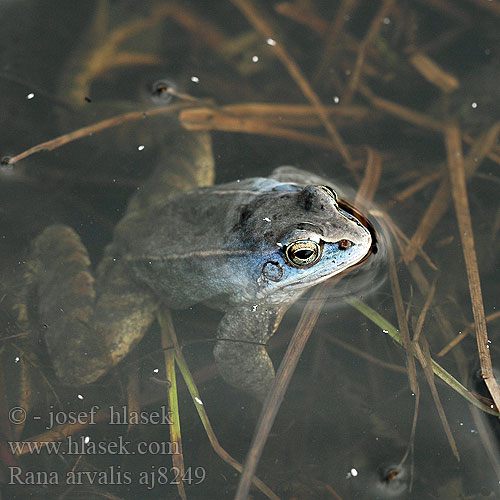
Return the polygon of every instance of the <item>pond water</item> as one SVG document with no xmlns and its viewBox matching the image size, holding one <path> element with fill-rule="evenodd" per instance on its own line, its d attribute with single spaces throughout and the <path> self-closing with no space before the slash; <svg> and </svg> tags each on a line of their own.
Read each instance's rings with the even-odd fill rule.
<svg viewBox="0 0 500 500">
<path fill-rule="evenodd" d="M 463 132 L 469 206 L 488 331 L 488 348 L 495 364 L 500 273 L 498 234 L 500 223 L 498 170 L 500 151 L 493 127 L 500 119 L 498 40 L 500 13 L 497 3 L 484 7 L 478 2 L 394 2 L 297 0 L 293 2 L 186 2 L 120 0 L 73 2 L 62 0 L 3 0 L 0 63 L 0 155 L 4 158 L 0 173 L 0 486 L 3 499 L 48 498 L 178 498 L 178 482 L 183 482 L 187 499 L 234 499 L 240 474 L 213 450 L 182 376 L 177 371 L 179 414 L 168 414 L 168 381 L 160 330 L 156 322 L 126 358 L 93 384 L 77 386 L 56 378 L 44 342 L 44 324 L 24 325 L 20 320 L 19 296 L 23 293 L 30 243 L 48 224 L 65 223 L 76 230 L 96 266 L 129 199 L 169 154 L 167 116 L 142 113 L 167 100 L 161 81 L 176 88 L 176 103 L 204 110 L 202 119 L 188 115 L 183 124 L 211 129 L 217 183 L 268 175 L 276 166 L 291 165 L 324 176 L 353 202 L 361 184 L 365 199 L 355 203 L 378 230 L 378 252 L 332 288 L 293 377 L 259 463 L 257 475 L 280 499 L 494 498 L 500 494 L 499 428 L 497 419 L 476 408 L 444 382 L 424 371 L 429 355 L 462 384 L 487 408 L 494 405 L 481 379 L 463 246 L 450 189 L 444 127 L 453 117 Z M 261 409 L 261 403 L 225 383 L 215 370 L 212 351 L 221 313 L 203 305 L 171 312 L 180 343 L 219 443 L 237 462 L 244 462 Z M 405 325 L 421 354 L 412 384 L 408 374 L 409 358 L 385 328 L 343 300 L 346 295 L 355 296 L 404 333 Z M 277 368 L 309 296 L 305 295 L 290 307 L 267 347 Z M 136 113 L 132 120 L 94 129 L 77 139 L 12 163 L 19 153 L 56 137 L 125 113 Z M 178 450 L 170 434 L 172 417 L 180 422 L 185 473 L 179 474 Z M 464 338 L 443 355 L 442 350 L 462 331 Z M 268 498 L 255 487 L 250 498 Z M 314 96 L 324 105 L 318 112 Z M 392 252 L 395 271 L 390 279 Z M 493 139 L 480 141 L 488 131 Z"/>
</svg>

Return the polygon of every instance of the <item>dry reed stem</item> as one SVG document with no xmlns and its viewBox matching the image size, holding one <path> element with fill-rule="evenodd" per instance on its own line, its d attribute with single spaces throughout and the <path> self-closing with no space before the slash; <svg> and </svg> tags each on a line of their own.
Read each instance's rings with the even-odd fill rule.
<svg viewBox="0 0 500 500">
<path fill-rule="evenodd" d="M 412 425 L 409 439 L 408 440 L 408 445 L 405 453 L 399 464 L 403 465 L 414 449 L 414 445 L 417 425 L 419 412 L 420 402 L 420 392 L 418 391 L 415 395 L 414 411 L 413 414 Z M 413 484 L 414 465 L 412 460 L 411 466 L 410 473 L 410 485 Z"/>
<path fill-rule="evenodd" d="M 403 190 L 392 199 L 395 201 L 400 202 L 404 201 L 426 187 L 429 184 L 439 179 L 443 176 L 443 172 L 440 170 L 420 177 L 416 182 L 407 188 Z"/>
<path fill-rule="evenodd" d="M 171 385 L 166 395 L 167 405 L 168 410 L 174 418 L 173 424 L 169 426 L 169 434 L 170 442 L 174 444 L 176 448 L 176 453 L 172 454 L 172 464 L 179 472 L 180 477 L 184 477 L 185 471 L 184 459 L 182 442 L 181 423 L 179 412 L 178 387 L 175 366 L 175 351 L 179 349 L 178 341 L 170 311 L 166 308 L 162 308 L 157 314 L 157 319 L 159 323 L 161 332 L 161 346 L 163 351 L 164 359 L 165 380 L 169 381 Z M 183 484 L 177 484 L 177 491 L 182 500 L 187 500 L 187 496 Z M 169 349 L 172 345 L 175 349 Z"/>
<path fill-rule="evenodd" d="M 440 419 L 444 430 L 453 453 L 457 460 L 460 461 L 460 457 L 457 446 L 450 427 L 436 388 L 433 370 L 431 364 L 432 363 L 429 348 L 427 341 L 423 337 L 421 344 L 415 343 L 413 345 L 418 358 L 423 368 L 426 379 L 430 389 Z"/>
<path fill-rule="evenodd" d="M 337 491 L 332 488 L 329 484 L 325 484 L 324 486 L 327 491 L 331 494 L 333 499 L 336 500 L 344 500 L 339 494 Z"/>
<path fill-rule="evenodd" d="M 445 127 L 441 122 L 427 115 L 410 109 L 401 105 L 375 95 L 366 85 L 360 84 L 358 89 L 361 94 L 369 100 L 374 107 L 395 117 L 401 119 L 418 127 L 442 133 Z M 500 151 L 496 153 L 497 147 L 493 147 L 486 156 L 500 165 Z M 463 138 L 464 142 L 468 144 L 474 144 L 478 141 L 464 133 Z"/>
<path fill-rule="evenodd" d="M 442 357 L 446 355 L 452 349 L 457 345 L 468 335 L 473 333 L 476 323 L 472 322 L 460 333 L 451 341 L 447 345 L 440 350 L 436 357 Z M 486 324 L 497 319 L 500 318 L 500 311 L 499 311 L 486 316 Z"/>
<path fill-rule="evenodd" d="M 467 192 L 466 179 L 461 144 L 461 135 L 457 124 L 453 123 L 447 126 L 445 134 L 445 141 L 452 192 L 465 261 L 474 318 L 479 357 L 483 377 L 496 406 L 500 409 L 500 389 L 494 376 L 489 349 L 489 344 L 480 281 L 477 259 L 474 243 L 474 239 Z"/>
<path fill-rule="evenodd" d="M 431 117 L 405 107 L 401 105 L 375 95 L 367 86 L 360 84 L 359 90 L 370 102 L 374 107 L 419 127 L 437 132 L 443 132 L 444 128 L 443 124 L 437 120 Z"/>
<path fill-rule="evenodd" d="M 383 213 L 377 214 L 381 220 L 385 222 L 393 235 L 396 239 L 397 244 L 401 255 L 403 255 L 405 250 L 402 243 L 404 242 L 408 247 L 410 240 L 396 224 L 392 220 L 387 213 Z M 438 270 L 437 266 L 436 266 L 422 248 L 417 249 L 418 254 L 420 255 L 430 268 L 434 270 Z"/>
<path fill-rule="evenodd" d="M 217 108 L 218 112 L 234 117 L 256 119 L 260 120 L 264 119 L 269 122 L 288 126 L 305 127 L 318 127 L 322 125 L 313 107 L 309 105 L 285 104 L 276 104 L 255 102 L 255 103 L 232 104 Z M 325 111 L 330 115 L 341 118 L 346 117 L 355 120 L 364 120 L 371 112 L 368 108 L 360 106 L 348 106 L 339 105 L 335 106 L 326 106 Z M 211 120 L 211 114 L 215 108 L 211 107 L 192 110 L 184 115 L 192 120 L 189 121 L 196 121 L 197 114 L 199 114 L 199 120 L 203 122 Z"/>
<path fill-rule="evenodd" d="M 297 363 L 321 311 L 328 294 L 326 292 L 331 285 L 331 281 L 327 281 L 315 287 L 308 302 L 305 307 L 286 352 L 280 364 L 273 386 L 264 403 L 245 462 L 245 464 L 234 500 L 247 500 L 252 479 L 256 471 L 257 466 L 276 416 Z"/>
<path fill-rule="evenodd" d="M 342 97 L 342 102 L 348 104 L 350 103 L 355 92 L 358 87 L 359 82 L 368 46 L 372 43 L 382 26 L 382 21 L 390 12 L 396 0 L 384 0 L 379 10 L 371 23 L 367 33 L 360 45 L 355 65 L 348 83 Z"/>
<path fill-rule="evenodd" d="M 409 382 L 412 392 L 416 394 L 418 390 L 418 384 L 416 374 L 416 366 L 412 351 L 412 345 L 409 332 L 408 323 L 406 322 L 406 318 L 396 266 L 394 254 L 392 248 L 388 244 L 389 262 L 389 274 L 391 287 L 393 295 L 394 304 L 403 346 L 405 348 Z"/>
<path fill-rule="evenodd" d="M 342 35 L 345 35 L 342 30 L 346 21 L 359 2 L 359 0 L 344 0 L 338 8 L 333 20 L 326 29 L 326 38 L 320 60 L 315 71 L 314 70 L 313 82 L 318 83 L 324 77 L 327 70 L 334 60 L 335 54 L 338 48 L 337 44 Z"/>
<path fill-rule="evenodd" d="M 412 237 L 408 246 L 403 255 L 405 262 L 408 263 L 416 257 L 418 249 L 422 248 L 437 224 L 448 208 L 451 198 L 451 194 L 448 179 L 444 178 L 441 183 Z M 467 178 L 471 177 L 495 144 L 500 133 L 500 122 L 490 128 L 484 137 L 475 142 L 464 163 L 464 168 Z"/>
<path fill-rule="evenodd" d="M 494 145 L 494 147 L 490 150 L 486 156 L 491 160 L 500 165 L 500 150 L 498 145 Z M 478 141 L 475 139 L 464 133 L 463 137 L 463 141 L 467 144 L 469 145 L 474 144 Z"/>
<path fill-rule="evenodd" d="M 448 179 L 444 178 L 440 184 L 431 202 L 428 206 L 415 232 L 411 238 L 406 249 L 403 253 L 403 259 L 407 264 L 415 258 L 418 252 L 424 245 L 437 224 L 448 208 L 450 196 L 450 191 Z"/>
<path fill-rule="evenodd" d="M 129 422 L 127 426 L 127 432 L 131 432 L 133 428 L 134 424 L 131 423 L 134 413 L 139 415 L 141 410 L 141 405 L 139 400 L 140 386 L 140 381 L 139 377 L 138 370 L 130 370 L 127 375 L 127 387 L 126 391 L 127 397 L 127 410 L 128 414 Z"/>
<path fill-rule="evenodd" d="M 277 56 L 287 69 L 293 79 L 299 87 L 306 98 L 310 101 L 331 138 L 333 143 L 340 153 L 346 162 L 348 167 L 351 161 L 351 156 L 341 137 L 334 126 L 329 119 L 319 98 L 314 91 L 298 66 L 288 53 L 280 40 L 276 40 L 276 36 L 271 25 L 261 14 L 250 0 L 230 0 L 237 7 L 238 7 L 255 29 L 263 35 L 268 40 L 273 40 L 273 49 Z"/>
<path fill-rule="evenodd" d="M 201 45 L 210 47 L 215 50 L 219 50 L 221 46 L 225 45 L 231 41 L 220 28 L 211 22 L 208 18 L 200 16 L 197 12 L 189 8 L 185 2 L 169 1 L 171 2 L 161 3 L 156 7 L 155 14 L 164 17 L 172 17 L 173 20 L 192 34 L 194 40 Z"/>
<path fill-rule="evenodd" d="M 309 28 L 318 35 L 323 36 L 327 29 L 327 24 L 325 20 L 309 10 L 289 2 L 283 2 L 276 5 L 274 8 L 276 12 L 293 20 L 298 23 L 308 27 Z"/>
<path fill-rule="evenodd" d="M 381 368 L 396 372 L 398 373 L 407 374 L 407 369 L 405 366 L 401 366 L 386 362 L 385 362 L 374 356 L 360 349 L 333 336 L 322 335 L 322 338 L 329 343 L 337 345 L 348 351 L 369 362 Z"/>
<path fill-rule="evenodd" d="M 85 63 L 71 79 L 69 84 L 64 88 L 65 100 L 69 102 L 78 103 L 83 102 L 83 97 L 89 93 L 90 83 L 98 76 L 103 74 L 111 69 L 123 66 L 136 65 L 151 65 L 160 63 L 160 59 L 152 54 L 133 53 L 119 50 L 119 46 L 127 39 L 141 32 L 158 24 L 163 18 L 153 11 L 149 16 L 136 19 L 128 23 L 118 26 L 104 37 L 98 31 L 107 28 L 108 16 L 106 4 L 100 3 L 95 15 L 93 23 L 93 32 L 88 35 L 92 44 L 98 43 L 98 47 L 86 48 L 84 58 Z"/>
<path fill-rule="evenodd" d="M 469 178 L 473 175 L 479 166 L 486 157 L 490 158 L 491 152 L 497 145 L 497 141 L 500 134 L 500 121 L 489 128 L 487 132 L 480 138 L 472 142 L 473 147 L 467 155 L 465 159 L 464 166 L 466 177 Z M 466 138 L 462 137 L 465 141 Z"/>
<path fill-rule="evenodd" d="M 5 164 L 12 165 L 36 153 L 43 151 L 51 151 L 71 142 L 87 137 L 106 129 L 115 127 L 131 121 L 136 121 L 153 116 L 172 113 L 182 109 L 194 105 L 189 103 L 182 103 L 176 105 L 152 108 L 141 111 L 135 111 L 113 117 L 76 130 L 39 144 L 12 157 L 2 160 Z"/>
<path fill-rule="evenodd" d="M 367 159 L 366 163 L 365 174 L 360 185 L 355 198 L 354 205 L 358 206 L 364 202 L 362 201 L 372 201 L 377 190 L 380 181 L 382 170 L 382 159 L 380 153 L 372 148 L 367 147 Z"/>
<path fill-rule="evenodd" d="M 436 282 L 434 282 L 431 287 L 427 295 L 426 300 L 417 320 L 417 323 L 414 330 L 413 342 L 418 343 L 421 332 L 427 315 L 428 310 L 433 300 L 436 288 Z"/>
<path fill-rule="evenodd" d="M 443 92 L 448 93 L 457 89 L 460 85 L 457 78 L 441 69 L 433 60 L 423 53 L 415 53 L 410 58 L 410 62 L 419 73 L 431 83 L 440 88 Z"/>
<path fill-rule="evenodd" d="M 203 108 L 198 108 L 189 113 L 182 112 L 179 118 L 183 126 L 188 130 L 216 130 L 230 132 L 236 132 L 261 135 L 295 141 L 303 144 L 328 150 L 339 154 L 338 149 L 329 139 L 283 127 L 278 127 L 266 122 L 261 119 L 252 119 L 248 118 L 231 116 L 213 109 Z"/>
<path fill-rule="evenodd" d="M 497 479 L 500 483 L 500 463 L 498 459 L 498 452 L 496 426 L 492 426 L 490 420 L 484 418 L 483 412 L 473 406 L 469 408 L 472 414 L 474 424 L 493 470 L 494 470 Z"/>
</svg>

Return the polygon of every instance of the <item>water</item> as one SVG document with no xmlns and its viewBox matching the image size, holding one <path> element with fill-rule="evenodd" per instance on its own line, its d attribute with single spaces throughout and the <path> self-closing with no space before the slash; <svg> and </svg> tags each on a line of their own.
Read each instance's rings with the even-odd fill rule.
<svg viewBox="0 0 500 500">
<path fill-rule="evenodd" d="M 96 263 L 131 195 L 166 153 L 162 146 L 162 116 L 106 130 L 51 151 L 33 155 L 12 167 L 4 166 L 0 179 L 0 248 L 3 282 L 0 306 L 2 370 L 0 415 L 2 446 L 2 498 L 176 498 L 168 422 L 158 423 L 168 392 L 158 331 L 155 326 L 118 369 L 92 386 L 66 387 L 53 378 L 40 335 L 19 331 L 11 304 L 20 287 L 29 242 L 47 225 L 61 221 L 77 229 Z M 415 438 L 410 437 L 416 398 L 409 386 L 404 352 L 381 328 L 343 302 L 345 286 L 337 288 L 328 301 L 299 364 L 260 463 L 258 476 L 283 499 L 477 498 L 498 495 L 498 422 L 475 410 L 454 391 L 437 381 L 437 390 L 461 458 L 458 462 L 451 449 L 421 368 L 418 372 L 420 395 Z M 108 117 L 148 106 L 147 86 L 158 79 L 174 79 L 181 92 L 223 105 L 256 102 L 305 104 L 305 99 L 264 38 L 252 34 L 249 24 L 232 4 L 193 2 L 189 7 L 177 6 L 169 17 L 161 17 L 162 2 L 81 2 L 17 0 L 0 3 L 4 26 L 1 33 L 0 156 L 12 156 L 34 145 Z M 220 132 L 213 133 L 217 183 L 267 173 L 279 165 L 295 165 L 332 178 L 335 184 L 356 188 L 366 166 L 366 145 L 383 152 L 383 167 L 372 216 L 383 225 L 380 213 L 385 213 L 411 238 L 441 181 L 435 180 L 412 196 L 397 202 L 397 195 L 420 178 L 442 169 L 447 176 L 443 137 L 380 112 L 358 93 L 352 102 L 364 113 L 334 121 L 358 165 L 354 173 L 345 167 L 340 155 L 322 147 L 260 135 Z M 499 116 L 485 98 L 493 94 L 498 78 L 483 67 L 495 65 L 495 32 L 499 19 L 460 1 L 468 21 L 413 4 L 391 12 L 366 56 L 364 84 L 380 96 L 444 121 L 439 92 L 408 64 L 407 46 L 424 46 L 452 28 L 462 28 L 461 34 L 428 54 L 442 67 L 458 76 L 463 85 L 451 109 L 467 109 L 471 119 L 462 112 L 460 124 L 475 138 Z M 478 368 L 475 340 L 470 335 L 448 355 L 437 359 L 437 353 L 472 320 L 467 280 L 453 205 L 449 205 L 424 248 L 436 269 L 420 256 L 415 260 L 429 284 L 436 283 L 436 293 L 421 334 L 429 341 L 432 357 L 475 393 L 485 391 L 473 377 Z M 211 350 L 220 314 L 200 305 L 174 314 L 174 322 L 219 442 L 236 460 L 244 461 L 261 405 L 223 383 L 213 370 Z M 295 4 L 313 14 L 309 27 L 276 12 L 279 3 L 269 3 L 264 10 L 278 29 L 276 37 L 293 56 L 326 105 L 344 104 L 342 85 L 353 72 L 357 47 L 351 37 L 362 38 L 376 13 L 372 2 L 364 2 L 350 15 L 337 45 L 334 62 L 314 81 L 323 47 L 322 31 L 336 11 L 328 2 L 303 1 Z M 183 381 L 178 383 L 187 497 L 191 499 L 233 498 L 239 475 L 213 452 Z M 487 159 L 467 185 L 486 314 L 496 313 L 498 297 L 498 165 Z M 8 442 L 40 436 L 53 423 L 63 426 L 68 418 L 91 417 L 94 406 L 113 410 L 82 430 L 67 433 L 61 449 L 11 458 Z M 387 252 L 373 275 L 361 270 L 347 285 L 391 323 L 398 325 L 388 276 Z M 98 64 L 119 62 L 119 55 L 111 53 L 97 62 L 93 83 L 76 94 L 75 76 L 97 47 L 108 47 L 106 34 L 120 26 L 129 26 L 121 50 L 136 53 L 143 64 L 99 69 Z M 426 298 L 402 260 L 395 240 L 380 243 L 394 248 L 402 296 L 413 333 Z M 306 299 L 292 306 L 269 345 L 277 367 Z M 129 427 L 109 420 L 124 408 L 141 411 L 145 425 Z M 9 425 L 9 409 L 27 408 L 25 425 Z M 495 320 L 488 324 L 491 356 L 497 355 Z M 101 453 L 90 447 L 97 442 L 107 447 Z M 466 90 L 472 74 L 476 79 L 471 93 Z M 307 133 L 325 135 L 318 125 Z M 289 126 L 283 118 L 273 126 Z M 255 498 L 265 498 L 255 489 Z"/>
</svg>

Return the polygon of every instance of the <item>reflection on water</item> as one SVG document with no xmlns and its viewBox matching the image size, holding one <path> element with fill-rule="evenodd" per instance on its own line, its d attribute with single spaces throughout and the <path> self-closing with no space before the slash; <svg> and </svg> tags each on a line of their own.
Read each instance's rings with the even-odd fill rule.
<svg viewBox="0 0 500 500">
<path fill-rule="evenodd" d="M 366 317 L 343 302 L 344 293 L 353 292 L 394 325 L 407 320 L 410 336 L 417 335 L 423 353 L 428 342 L 431 356 L 474 393 L 481 392 L 472 379 L 478 367 L 466 270 L 449 186 L 443 135 L 438 130 L 456 112 L 464 131 L 469 200 L 492 357 L 497 357 L 496 315 L 500 266 L 498 260 L 498 143 L 473 142 L 500 118 L 494 97 L 498 91 L 498 14 L 461 1 L 442 11 L 440 3 L 395 5 L 375 21 L 379 3 L 300 1 L 267 3 L 260 11 L 274 31 L 274 39 L 257 32 L 233 3 L 103 1 L 79 2 L 20 0 L 0 3 L 3 18 L 0 87 L 2 133 L 0 155 L 10 157 L 44 141 L 110 117 L 149 108 L 170 95 L 170 81 L 176 92 L 204 100 L 184 116 L 186 127 L 213 128 L 217 183 L 267 174 L 277 165 L 292 165 L 316 172 L 355 193 L 361 184 L 366 197 L 375 196 L 369 217 L 390 233 L 404 312 L 398 323 L 389 276 L 387 240 L 380 242 L 379 265 L 361 267 L 333 290 L 299 364 L 260 463 L 258 475 L 281 499 L 481 498 L 499 494 L 498 428 L 495 422 L 438 380 L 435 386 L 461 461 L 456 460 L 419 361 L 417 365 L 418 398 L 410 389 L 405 352 Z M 53 376 L 42 332 L 21 329 L 17 304 L 29 242 L 50 223 L 65 223 L 76 229 L 96 264 L 137 187 L 167 155 L 164 115 L 133 120 L 1 168 L 0 183 L 0 247 L 2 282 L 0 301 L 1 478 L 6 498 L 174 498 L 178 475 L 166 406 L 171 380 L 166 376 L 159 328 L 155 325 L 123 364 L 93 385 L 68 387 Z M 172 315 L 185 355 L 220 443 L 239 462 L 245 458 L 260 409 L 259 403 L 224 384 L 216 374 L 211 352 L 220 314 L 201 305 Z M 233 498 L 239 475 L 214 454 L 183 381 L 178 386 L 185 472 L 183 477 L 188 499 Z M 277 57 L 276 44 L 286 49 L 321 100 L 351 158 L 347 163 L 304 94 Z M 290 309 L 268 347 L 277 366 L 304 304 L 303 300 Z M 22 439 L 61 442 L 60 449 L 12 454 L 8 444 Z M 432 63 L 430 74 L 420 70 L 413 54 L 424 53 Z M 439 358 L 438 354 L 462 331 L 465 338 Z M 453 93 L 453 74 L 462 86 Z M 416 407 L 418 411 L 414 436 L 411 428 Z M 61 440 L 51 431 L 51 417 Z M 109 423 L 116 410 L 121 419 Z M 433 299 L 424 307 L 434 285 Z M 266 498 L 255 489 L 255 498 Z"/>
</svg>

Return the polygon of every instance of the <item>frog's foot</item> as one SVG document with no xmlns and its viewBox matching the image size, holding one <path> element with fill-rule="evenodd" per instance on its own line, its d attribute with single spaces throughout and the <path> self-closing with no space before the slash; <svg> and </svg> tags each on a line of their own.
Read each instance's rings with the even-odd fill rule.
<svg viewBox="0 0 500 500">
<path fill-rule="evenodd" d="M 42 327 L 45 342 L 57 376 L 66 384 L 80 384 L 93 382 L 124 357 L 137 340 L 141 338 L 154 316 L 153 299 L 146 294 L 137 294 L 134 301 L 130 299 L 130 282 L 118 272 L 119 264 L 110 273 L 110 281 L 96 297 L 93 278 L 90 272 L 90 261 L 86 250 L 76 233 L 69 227 L 58 225 L 48 227 L 34 242 L 28 266 L 27 282 L 30 289 L 25 295 L 32 304 L 28 304 L 27 310 L 35 311 L 30 319 Z"/>
<path fill-rule="evenodd" d="M 224 316 L 219 326 L 217 336 L 218 340 L 214 349 L 214 355 L 219 372 L 226 382 L 236 387 L 252 394 L 260 400 L 264 400 L 274 380 L 274 370 L 272 362 L 265 348 L 265 343 L 273 333 L 281 316 L 279 309 L 270 307 L 246 305 L 233 309 Z"/>
</svg>

